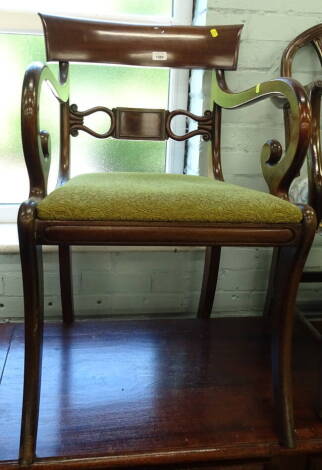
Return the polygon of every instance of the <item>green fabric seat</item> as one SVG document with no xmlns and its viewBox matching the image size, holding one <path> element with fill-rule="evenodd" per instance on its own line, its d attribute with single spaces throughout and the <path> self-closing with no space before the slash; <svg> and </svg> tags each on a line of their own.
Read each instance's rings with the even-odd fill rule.
<svg viewBox="0 0 322 470">
<path fill-rule="evenodd" d="M 297 206 L 269 194 L 218 181 L 205 177 L 168 174 L 138 173 L 127 173 L 97 173 L 81 175 L 73 178 L 63 186 L 55 190 L 41 201 L 38 206 L 38 215 L 39 219 L 60 220 L 94 220 L 127 221 L 157 221 L 263 223 L 299 223 L 302 218 L 302 212 Z"/>
</svg>

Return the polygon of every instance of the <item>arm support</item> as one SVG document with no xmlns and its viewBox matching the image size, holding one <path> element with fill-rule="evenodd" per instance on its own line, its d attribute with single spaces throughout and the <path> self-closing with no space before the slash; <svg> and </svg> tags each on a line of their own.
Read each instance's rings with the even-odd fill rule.
<svg viewBox="0 0 322 470">
<path fill-rule="evenodd" d="M 41 131 L 39 125 L 39 103 L 42 86 L 44 82 L 48 83 L 54 95 L 61 104 L 68 103 L 69 88 L 68 84 L 66 68 L 60 63 L 60 78 L 58 81 L 51 71 L 46 65 L 37 62 L 30 65 L 25 74 L 22 91 L 21 112 L 21 125 L 23 149 L 30 182 L 30 192 L 29 197 L 40 199 L 46 195 L 47 191 L 47 183 L 50 164 L 50 135 L 45 131 Z"/>
<path fill-rule="evenodd" d="M 311 124 L 311 112 L 308 98 L 304 89 L 299 83 L 294 80 L 286 78 L 281 78 L 261 83 L 245 91 L 238 93 L 234 93 L 229 90 L 226 83 L 223 71 L 217 71 L 214 95 L 215 103 L 223 108 L 232 109 L 243 107 L 270 97 L 277 96 L 281 96 L 286 99 L 292 119 L 292 123 L 289 130 L 289 137 L 284 154 L 282 152 L 282 148 L 279 142 L 271 140 L 264 144 L 261 155 L 261 160 L 263 175 L 271 193 L 284 199 L 288 199 L 288 191 L 291 183 L 294 178 L 299 172 L 305 158 L 309 143 Z"/>
</svg>

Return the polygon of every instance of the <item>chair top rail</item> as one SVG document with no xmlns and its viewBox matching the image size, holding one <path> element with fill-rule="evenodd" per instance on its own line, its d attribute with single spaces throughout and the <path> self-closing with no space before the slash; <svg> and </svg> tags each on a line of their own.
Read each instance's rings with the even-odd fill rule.
<svg viewBox="0 0 322 470">
<path fill-rule="evenodd" d="M 300 34 L 295 38 L 291 41 L 284 51 L 281 61 L 281 76 L 292 77 L 292 65 L 294 56 L 299 49 L 308 44 L 312 43 L 317 53 L 322 65 L 322 22 L 308 29 Z"/>
<path fill-rule="evenodd" d="M 87 62 L 117 64 L 138 66 L 187 68 L 216 68 L 230 70 L 235 70 L 237 65 L 240 36 L 243 25 L 205 26 L 164 26 L 115 23 L 106 21 L 75 18 L 71 18 L 40 14 L 44 29 L 48 61 L 73 62 Z"/>
</svg>

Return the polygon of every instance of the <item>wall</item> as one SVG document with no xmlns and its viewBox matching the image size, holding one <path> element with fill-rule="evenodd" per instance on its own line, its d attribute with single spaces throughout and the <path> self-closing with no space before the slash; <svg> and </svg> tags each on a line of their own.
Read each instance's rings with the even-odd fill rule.
<svg viewBox="0 0 322 470">
<path fill-rule="evenodd" d="M 78 317 L 146 315 L 151 314 L 194 315 L 197 307 L 203 266 L 203 249 L 188 250 L 180 249 L 169 251 L 155 249 L 142 252 L 135 250 L 116 250 L 101 251 L 93 250 L 86 252 L 73 250 L 75 311 Z M 222 256 L 218 286 L 213 314 L 222 315 L 255 315 L 261 312 L 264 300 L 270 257 L 270 250 L 257 248 L 224 248 Z M 23 315 L 23 302 L 19 253 L 0 253 L 0 321 L 21 319 Z M 59 276 L 56 251 L 45 251 L 44 256 L 45 280 L 45 313 L 47 318 L 60 318 Z M 301 285 L 299 300 L 320 302 L 322 295 L 321 287 L 317 284 Z M 317 268 L 322 266 L 322 238 L 317 236 L 317 243 L 310 255 L 307 265 Z"/>
<path fill-rule="evenodd" d="M 228 86 L 234 91 L 241 91 L 264 81 L 278 77 L 280 72 L 280 60 L 284 49 L 292 39 L 306 29 L 322 21 L 322 2 L 318 0 L 308 0 L 305 4 L 298 0 L 273 1 L 267 2 L 263 0 L 197 0 L 194 24 L 200 25 L 245 24 L 242 33 L 237 72 L 226 72 Z M 274 138 L 284 144 L 282 112 L 277 110 L 269 100 L 265 101 L 244 109 L 223 111 L 222 145 L 222 158 L 223 170 L 226 181 L 240 185 L 266 191 L 267 187 L 261 174 L 260 157 L 261 148 L 266 140 Z M 244 271 L 240 271 L 239 276 L 236 280 L 240 291 L 249 290 L 250 297 L 254 299 L 251 305 L 253 311 L 260 309 L 267 280 L 267 257 L 259 256 L 260 262 L 251 264 L 250 260 Z M 192 71 L 190 98 L 193 112 L 200 115 L 205 109 L 211 109 L 211 87 L 212 77 L 210 72 Z M 321 79 L 321 65 L 313 48 L 309 46 L 298 51 L 293 68 L 294 78 L 305 84 L 315 79 Z M 194 139 L 190 142 L 187 165 L 187 173 L 209 175 L 209 144 Z M 321 287 L 317 284 L 308 284 L 300 287 L 299 299 L 316 301 L 322 297 Z M 317 269 L 321 268 L 320 239 L 317 235 L 307 268 Z M 232 265 L 226 272 L 226 281 L 221 286 L 227 290 L 235 269 Z M 195 156 L 201 148 L 201 159 L 197 160 Z M 304 165 L 303 174 L 307 170 Z"/>
<path fill-rule="evenodd" d="M 119 250 L 92 250 L 85 252 L 75 248 L 74 255 L 74 287 L 77 316 L 152 314 L 194 314 L 197 304 L 202 272 L 203 250 L 151 250 L 143 251 L 125 249 Z M 238 71 L 227 74 L 228 83 L 232 89 L 238 91 L 279 75 L 279 62 L 282 51 L 291 39 L 305 29 L 320 21 L 322 10 L 322 2 L 318 0 L 307 0 L 303 11 L 303 2 L 292 0 L 265 2 L 261 0 L 210 0 L 197 2 L 196 24 L 221 24 L 244 23 Z M 283 139 L 281 128 L 283 116 L 267 101 L 245 109 L 223 113 L 223 167 L 227 181 L 259 189 L 266 189 L 260 174 L 259 154 L 262 144 L 269 138 Z M 223 250 L 220 274 L 214 312 L 219 315 L 257 314 L 262 310 L 270 257 L 270 249 L 229 249 Z M 21 275 L 17 250 L 13 248 L 0 254 L 0 320 L 21 318 L 23 313 Z M 60 316 L 59 284 L 57 254 L 53 251 L 45 251 L 45 305 L 47 318 Z M 211 85 L 211 74 L 197 72 L 192 75 L 192 91 L 191 96 L 193 111 L 199 114 L 210 105 Z M 321 67 L 311 50 L 301 50 L 295 65 L 296 77 L 305 83 L 320 76 Z M 207 145 L 201 144 L 203 160 L 199 161 L 192 157 L 199 149 L 200 143 L 196 138 L 189 148 L 188 172 L 206 174 L 208 153 Z M 318 284 L 301 285 L 299 299 L 304 300 L 321 300 L 322 291 Z M 310 268 L 319 268 L 322 264 L 322 239 L 318 235 L 307 264 Z"/>
<path fill-rule="evenodd" d="M 203 265 L 203 250 L 198 249 L 192 250 L 178 249 L 174 251 L 158 250 L 139 251 L 115 250 L 93 250 L 86 252 L 80 251 L 76 248 L 73 252 L 75 308 L 78 316 L 146 314 L 152 313 L 191 314 L 196 311 L 199 295 Z M 222 258 L 219 282 L 215 305 L 217 313 L 230 315 L 254 313 L 261 309 L 267 269 L 269 265 L 269 249 L 225 249 Z M 2 253 L 0 257 L 0 315 L 2 319 L 21 318 L 23 314 L 22 287 L 19 257 L 18 253 Z M 60 315 L 59 278 L 57 259 L 57 252 L 51 250 L 44 253 L 45 282 L 45 306 L 46 316 L 54 318 Z"/>
</svg>

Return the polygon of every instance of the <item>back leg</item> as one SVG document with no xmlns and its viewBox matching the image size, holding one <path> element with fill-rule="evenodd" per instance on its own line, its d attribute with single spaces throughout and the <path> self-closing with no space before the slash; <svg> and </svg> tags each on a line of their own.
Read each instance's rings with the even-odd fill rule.
<svg viewBox="0 0 322 470">
<path fill-rule="evenodd" d="M 276 287 L 277 278 L 276 280 L 277 265 L 279 254 L 279 248 L 275 247 L 273 250 L 268 285 L 266 295 L 265 303 L 263 312 L 264 328 L 264 332 L 271 333 L 272 327 L 272 308 L 274 304 L 274 298 Z"/>
<path fill-rule="evenodd" d="M 197 316 L 200 318 L 209 318 L 211 314 L 217 284 L 219 267 L 220 263 L 221 247 L 217 246 L 210 246 L 206 248 L 204 270 L 200 297 Z"/>
</svg>

